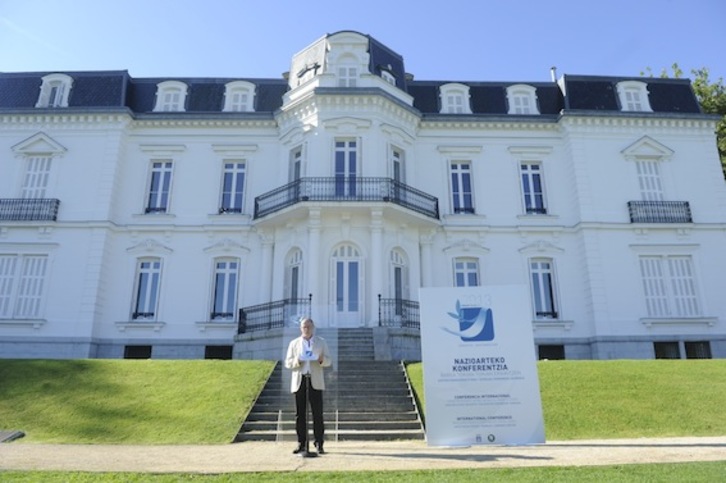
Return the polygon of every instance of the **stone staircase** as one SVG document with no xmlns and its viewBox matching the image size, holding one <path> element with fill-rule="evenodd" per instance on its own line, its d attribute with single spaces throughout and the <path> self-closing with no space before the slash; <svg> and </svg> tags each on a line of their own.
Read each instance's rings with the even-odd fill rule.
<svg viewBox="0 0 726 483">
<path fill-rule="evenodd" d="M 374 361 L 373 337 L 371 329 L 339 329 L 335 331 L 320 329 L 315 332 L 327 340 L 335 361 L 332 368 L 326 369 L 326 389 L 324 393 L 324 415 L 327 440 L 379 440 L 424 439 L 424 432 L 411 389 L 402 363 L 394 361 Z M 234 441 L 296 441 L 294 426 L 294 399 L 290 391 L 290 373 L 279 361 L 237 435 Z"/>
</svg>

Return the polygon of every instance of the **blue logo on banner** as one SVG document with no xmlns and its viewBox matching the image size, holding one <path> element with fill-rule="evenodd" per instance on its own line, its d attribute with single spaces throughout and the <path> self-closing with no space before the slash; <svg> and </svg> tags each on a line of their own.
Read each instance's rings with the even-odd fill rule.
<svg viewBox="0 0 726 483">
<path fill-rule="evenodd" d="M 494 330 L 492 309 L 479 306 L 462 306 L 459 300 L 456 301 L 456 313 L 450 312 L 447 314 L 458 321 L 458 332 L 445 328 L 446 331 L 460 337 L 462 341 L 490 341 L 494 340 Z"/>
</svg>

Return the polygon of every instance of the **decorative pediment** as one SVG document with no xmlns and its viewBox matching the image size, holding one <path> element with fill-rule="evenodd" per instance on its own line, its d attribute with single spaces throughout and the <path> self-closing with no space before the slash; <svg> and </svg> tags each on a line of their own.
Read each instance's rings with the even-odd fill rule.
<svg viewBox="0 0 726 483">
<path fill-rule="evenodd" d="M 519 250 L 519 252 L 524 254 L 543 253 L 561 253 L 565 250 L 551 243 L 544 240 L 537 240 L 532 243 L 522 247 Z"/>
<path fill-rule="evenodd" d="M 469 239 L 461 239 L 444 248 L 443 251 L 447 253 L 451 252 L 462 253 L 489 253 L 490 250 L 481 244 Z"/>
<path fill-rule="evenodd" d="M 146 253 L 159 254 L 165 253 L 166 254 L 172 253 L 174 251 L 172 249 L 164 245 L 153 239 L 149 238 L 140 243 L 131 247 L 127 248 L 127 252 L 134 254 Z"/>
<path fill-rule="evenodd" d="M 214 244 L 204 248 L 204 253 L 223 253 L 242 252 L 249 253 L 250 249 L 231 239 L 226 238 Z"/>
<path fill-rule="evenodd" d="M 634 160 L 637 159 L 668 159 L 673 155 L 674 151 L 661 143 L 648 136 L 644 136 L 620 152 L 628 159 Z"/>
<path fill-rule="evenodd" d="M 66 148 L 46 134 L 42 132 L 38 132 L 38 133 L 17 144 L 11 148 L 18 156 L 22 156 L 34 154 L 43 154 L 60 155 L 64 154 L 67 150 Z"/>
<path fill-rule="evenodd" d="M 329 130 L 341 133 L 356 133 L 357 131 L 370 129 L 372 122 L 368 119 L 349 117 L 338 117 L 340 118 L 329 119 L 324 122 L 324 127 Z"/>
</svg>

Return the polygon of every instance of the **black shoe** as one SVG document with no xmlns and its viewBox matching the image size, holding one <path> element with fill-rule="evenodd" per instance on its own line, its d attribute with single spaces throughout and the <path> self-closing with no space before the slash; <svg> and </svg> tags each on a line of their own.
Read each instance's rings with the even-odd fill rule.
<svg viewBox="0 0 726 483">
<path fill-rule="evenodd" d="M 321 442 L 316 442 L 315 445 L 316 448 L 318 453 L 321 454 L 325 454 L 325 452 L 323 448 L 323 443 Z"/>
<path fill-rule="evenodd" d="M 305 446 L 304 444 L 299 444 L 297 448 L 291 453 L 296 454 L 298 454 L 306 451 Z"/>
</svg>

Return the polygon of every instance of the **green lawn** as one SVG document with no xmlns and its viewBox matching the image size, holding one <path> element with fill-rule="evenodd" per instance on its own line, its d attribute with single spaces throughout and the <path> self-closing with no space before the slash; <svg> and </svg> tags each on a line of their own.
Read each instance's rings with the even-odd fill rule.
<svg viewBox="0 0 726 483">
<path fill-rule="evenodd" d="M 0 429 L 25 431 L 26 436 L 17 442 L 74 443 L 204 444 L 231 442 L 273 367 L 270 361 L 220 361 L 204 360 L 182 361 L 142 360 L 0 360 Z"/>
<path fill-rule="evenodd" d="M 223 444 L 232 440 L 274 365 L 268 361 L 0 360 L 0 429 L 21 429 L 28 436 L 10 444 L 36 443 Z M 650 361 L 550 361 L 537 363 L 548 440 L 684 436 L 717 436 L 726 434 L 726 418 L 722 417 L 726 401 L 726 360 Z M 726 461 L 716 462 L 585 467 L 552 467 L 473 470 L 313 473 L 242 473 L 218 475 L 106 473 L 16 471 L 0 472 L 1 481 L 86 482 L 166 482 L 189 481 L 220 482 L 329 482 L 338 481 L 415 482 L 534 481 L 585 482 L 619 481 L 634 482 L 671 481 L 707 482 L 720 481 L 726 473 Z M 406 366 L 420 406 L 425 409 L 421 363 Z"/>
<path fill-rule="evenodd" d="M 687 436 L 715 436 L 726 435 L 726 418 L 723 414 L 726 406 L 726 359 L 712 360 L 666 360 L 562 361 L 539 361 L 538 369 L 547 440 L 557 440 Z M 425 408 L 423 389 L 422 364 L 416 363 L 407 365 L 412 384 L 416 391 L 420 405 Z"/>
</svg>

